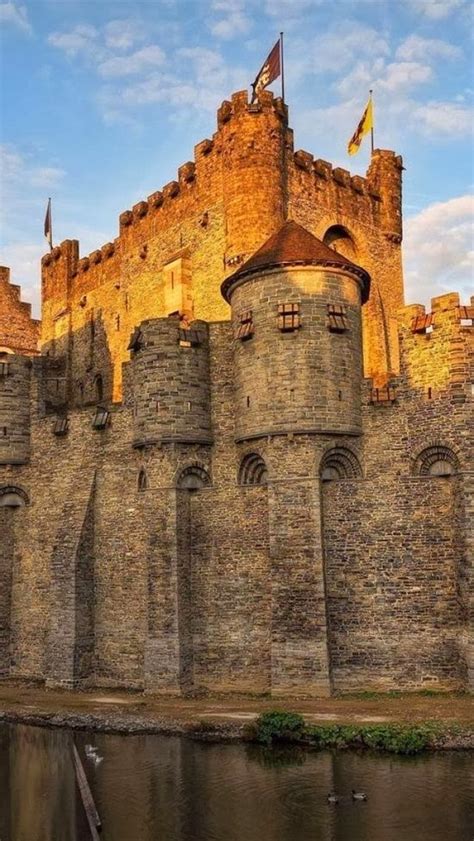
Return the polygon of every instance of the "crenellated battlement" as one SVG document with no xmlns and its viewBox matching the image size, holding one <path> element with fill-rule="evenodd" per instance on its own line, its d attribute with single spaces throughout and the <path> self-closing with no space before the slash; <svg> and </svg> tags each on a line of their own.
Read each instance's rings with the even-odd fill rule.
<svg viewBox="0 0 474 841">
<path fill-rule="evenodd" d="M 288 122 L 288 107 L 283 101 L 281 97 L 275 97 L 271 91 L 266 90 L 261 92 L 258 97 L 257 101 L 253 103 L 249 102 L 248 90 L 242 90 L 232 94 L 231 100 L 224 100 L 218 109 L 217 114 L 217 124 L 219 129 L 230 121 L 235 117 L 239 117 L 245 114 L 276 114 L 286 126 Z"/>
<path fill-rule="evenodd" d="M 381 196 L 379 191 L 368 178 L 358 175 L 352 175 L 349 170 L 339 167 L 333 167 L 331 163 L 322 159 L 315 159 L 311 153 L 303 150 L 296 150 L 293 155 L 293 160 L 295 167 L 313 175 L 315 178 L 316 183 L 333 181 L 338 185 L 353 191 L 358 194 L 363 195 L 367 195 L 372 198 L 375 202 L 380 202 Z"/>
<path fill-rule="evenodd" d="M 415 304 L 407 305 L 399 310 L 398 315 L 401 324 L 410 328 L 413 333 L 419 334 L 434 333 L 436 327 L 450 328 L 469 327 L 474 325 L 465 322 L 474 322 L 474 296 L 471 296 L 469 304 L 462 304 L 459 293 L 452 292 L 431 298 L 430 309 L 426 309 L 425 305 Z"/>
<path fill-rule="evenodd" d="M 21 300 L 21 286 L 10 282 L 10 268 L 0 266 L 0 352 L 17 353 L 30 356 L 39 353 L 39 338 L 41 322 L 31 317 L 31 304 Z"/>
<path fill-rule="evenodd" d="M 72 334 L 86 335 L 91 321 L 101 318 L 114 372 L 114 394 L 120 398 L 121 364 L 126 357 L 124 332 L 145 318 L 169 316 L 167 308 L 173 297 L 166 291 L 178 263 L 168 273 L 168 268 L 186 248 L 186 312 L 190 317 L 211 321 L 229 318 L 229 310 L 219 291 L 223 279 L 252 255 L 287 218 L 293 219 L 323 240 L 329 232 L 328 244 L 368 270 L 378 291 L 365 310 L 365 372 L 383 377 L 393 368 L 392 332 L 387 340 L 387 313 L 393 314 L 402 302 L 400 245 L 401 235 L 401 160 L 393 151 L 375 150 L 367 176 L 354 175 L 304 150 L 294 151 L 293 132 L 288 126 L 288 109 L 280 98 L 265 90 L 253 104 L 246 90 L 237 92 L 222 102 L 217 111 L 217 132 L 194 146 L 194 157 L 180 166 L 174 178 L 120 214 L 118 238 L 85 255 L 80 255 L 78 240 L 66 240 L 42 258 L 43 302 L 43 344 L 52 353 L 66 353 Z M 86 375 L 77 373 L 78 380 L 82 383 Z M 75 356 L 81 343 L 76 342 Z"/>
<path fill-rule="evenodd" d="M 428 311 L 423 305 L 414 304 L 403 308 L 399 311 L 400 332 L 401 373 L 405 380 L 408 393 L 416 394 L 421 392 L 430 400 L 440 397 L 447 397 L 453 402 L 463 402 L 472 399 L 472 382 L 474 375 L 474 296 L 468 304 L 461 304 L 459 293 L 448 293 L 431 299 L 431 306 Z"/>
</svg>

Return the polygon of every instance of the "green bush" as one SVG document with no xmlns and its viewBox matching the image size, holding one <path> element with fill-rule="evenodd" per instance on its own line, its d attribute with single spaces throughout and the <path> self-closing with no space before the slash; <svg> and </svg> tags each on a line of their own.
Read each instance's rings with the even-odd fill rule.
<svg viewBox="0 0 474 841">
<path fill-rule="evenodd" d="M 362 736 L 364 744 L 368 747 L 375 749 L 383 750 L 394 753 L 407 755 L 421 752 L 429 747 L 433 734 L 431 729 L 422 725 L 405 726 L 389 725 L 384 726 L 370 727 L 365 727 Z"/>
<path fill-rule="evenodd" d="M 303 717 L 296 713 L 275 710 L 263 713 L 259 717 L 256 722 L 256 735 L 257 741 L 268 745 L 275 741 L 290 742 L 301 741 L 304 735 L 305 727 L 305 723 Z"/>
<path fill-rule="evenodd" d="M 413 726 L 407 726 L 392 724 L 374 726 L 370 725 L 361 726 L 349 725 L 332 725 L 306 728 L 306 734 L 310 744 L 320 749 L 329 748 L 366 747 L 376 750 L 382 750 L 393 753 L 406 755 L 415 754 L 427 749 L 430 745 L 434 734 L 433 729 L 423 725 Z"/>
<path fill-rule="evenodd" d="M 263 714 L 257 719 L 253 734 L 258 742 L 268 745 L 278 742 L 295 742 L 308 745 L 316 749 L 367 748 L 405 755 L 416 754 L 430 747 L 436 734 L 436 726 L 427 724 L 414 726 L 388 723 L 382 725 L 351 725 L 339 724 L 317 725 L 306 725 L 301 715 L 282 711 L 272 711 Z"/>
</svg>

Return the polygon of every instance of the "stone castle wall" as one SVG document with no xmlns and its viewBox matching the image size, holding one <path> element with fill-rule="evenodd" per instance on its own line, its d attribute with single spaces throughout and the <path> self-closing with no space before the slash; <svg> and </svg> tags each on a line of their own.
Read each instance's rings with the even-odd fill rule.
<svg viewBox="0 0 474 841">
<path fill-rule="evenodd" d="M 293 150 L 293 135 L 288 127 L 286 106 L 268 92 L 263 92 L 258 103 L 249 106 L 246 92 L 239 92 L 219 107 L 217 133 L 195 146 L 194 160 L 181 166 L 176 179 L 120 215 L 119 237 L 86 257 L 79 257 L 79 242 L 68 239 L 42 259 L 42 347 L 67 361 L 68 395 L 81 402 L 94 392 L 94 379 L 100 375 L 115 402 L 122 398 L 122 363 L 128 359 L 127 346 L 131 332 L 142 320 L 166 316 L 178 309 L 190 318 L 211 321 L 229 319 L 229 307 L 219 294 L 223 275 L 231 273 L 287 218 L 293 218 L 317 236 L 324 238 L 370 272 L 375 290 L 364 315 L 365 373 L 383 383 L 388 373 L 397 370 L 395 313 L 403 302 L 401 258 L 401 159 L 390 152 L 375 150 L 366 179 L 353 175 L 305 152 Z"/>
<path fill-rule="evenodd" d="M 463 307 L 455 294 L 433 299 L 429 314 L 420 306 L 401 308 L 402 294 L 400 259 L 400 159 L 390 152 L 376 151 L 366 180 L 294 150 L 283 104 L 267 93 L 252 107 L 242 93 L 219 108 L 217 135 L 197 146 L 195 162 L 180 168 L 178 179 L 122 215 L 119 238 L 80 260 L 76 241 L 66 241 L 43 259 L 43 354 L 37 360 L 9 353 L 0 362 L 0 567 L 5 586 L 0 595 L 0 674 L 45 680 L 48 686 L 123 686 L 167 694 L 199 690 L 257 692 L 309 696 L 365 689 L 468 688 L 474 686 L 474 571 L 473 306 Z M 222 283 L 289 215 L 373 275 L 370 296 L 363 306 L 357 275 L 349 269 L 281 264 L 229 283 L 230 308 L 218 291 Z M 282 305 L 296 305 L 292 328 L 280 322 Z"/>
<path fill-rule="evenodd" d="M 0 353 L 12 353 L 26 355 L 35 355 L 39 353 L 39 344 L 41 323 L 31 317 L 31 304 L 21 301 L 20 297 L 21 291 L 20 286 L 10 283 L 10 268 L 0 266 Z"/>
<path fill-rule="evenodd" d="M 167 694 L 198 689 L 311 695 L 361 689 L 463 688 L 472 682 L 472 475 L 472 327 L 460 323 L 459 301 L 444 297 L 433 301 L 438 320 L 430 334 L 413 333 L 416 324 L 402 325 L 401 371 L 390 396 L 366 380 L 361 399 L 362 435 L 304 433 L 290 427 L 262 437 L 238 437 L 240 406 L 234 378 L 237 339 L 231 321 L 208 325 L 209 413 L 214 443 L 163 440 L 162 435 L 136 445 L 133 361 L 127 365 L 125 401 L 121 406 L 111 406 L 106 428 L 92 428 L 96 406 L 69 409 L 67 435 L 54 435 L 57 413 L 45 410 L 43 381 L 49 382 L 48 360 L 37 360 L 32 368 L 31 461 L 1 466 L 1 490 L 18 488 L 28 499 L 23 507 L 2 509 L 1 566 L 10 585 L 0 599 L 0 664 L 12 676 L 43 678 L 51 685 L 129 686 Z M 414 389 L 413 353 L 424 355 L 429 345 L 437 360 L 437 343 L 453 348 L 466 365 L 462 384 L 458 364 L 451 369 L 452 389 L 429 398 L 424 380 Z M 180 346 L 176 318 L 142 325 L 144 338 L 172 335 L 176 354 L 201 357 L 203 346 Z M 453 473 L 429 473 L 435 449 L 452 464 Z M 157 346 L 144 382 L 153 381 L 163 362 Z M 298 335 L 282 336 L 274 323 L 274 347 Z M 268 484 L 254 484 L 263 463 Z"/>
</svg>

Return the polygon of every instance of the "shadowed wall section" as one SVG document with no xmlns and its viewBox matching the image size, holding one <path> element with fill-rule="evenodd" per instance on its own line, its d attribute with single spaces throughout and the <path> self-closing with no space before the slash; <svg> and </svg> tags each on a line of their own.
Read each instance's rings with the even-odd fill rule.
<svg viewBox="0 0 474 841">
<path fill-rule="evenodd" d="M 459 596 L 459 554 L 456 502 L 459 485 L 457 477 L 405 477 L 395 491 L 388 478 L 381 476 L 370 481 L 339 480 L 322 482 L 329 643 L 333 687 L 337 690 L 364 689 L 386 690 L 431 685 L 434 679 L 447 688 L 464 685 L 466 665 L 459 649 L 459 638 L 465 619 Z M 390 498 L 390 504 L 382 507 L 381 502 Z"/>
<path fill-rule="evenodd" d="M 12 517 L 18 516 L 18 512 L 9 508 L 0 506 L 0 579 L 1 583 L 0 590 L 0 677 L 9 674 L 11 662 L 10 642 L 11 636 L 11 612 L 12 580 L 14 549 L 14 539 Z"/>
</svg>

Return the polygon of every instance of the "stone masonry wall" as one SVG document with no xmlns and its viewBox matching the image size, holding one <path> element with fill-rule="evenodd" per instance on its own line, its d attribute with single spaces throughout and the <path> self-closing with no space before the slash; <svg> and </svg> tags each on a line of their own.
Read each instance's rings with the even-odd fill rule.
<svg viewBox="0 0 474 841">
<path fill-rule="evenodd" d="M 279 432 L 337 431 L 357 434 L 361 431 L 360 390 L 362 367 L 361 316 L 360 291 L 357 279 L 343 273 L 324 271 L 316 267 L 296 267 L 267 273 L 265 278 L 251 276 L 231 294 L 234 331 L 237 337 L 241 314 L 251 311 L 253 336 L 247 340 L 234 339 L 235 369 L 236 433 L 239 440 Z M 278 305 L 296 303 L 299 308 L 300 328 L 290 332 L 280 332 L 278 325 Z M 328 330 L 328 305 L 342 306 L 346 314 L 346 331 L 339 333 Z"/>
<path fill-rule="evenodd" d="M 178 347 L 177 317 L 141 325 L 150 342 L 150 370 L 135 372 L 136 356 L 126 367 L 123 404 L 113 404 L 113 358 L 106 329 L 88 325 L 72 336 L 81 366 L 103 364 L 102 400 L 93 381 L 81 406 L 67 398 L 79 368 L 70 367 L 60 333 L 54 340 L 58 356 L 32 362 L 12 355 L 27 371 L 22 412 L 30 395 L 31 445 L 24 463 L 0 463 L 0 487 L 22 487 L 30 502 L 16 510 L 0 509 L 0 562 L 6 587 L 0 599 L 0 665 L 15 677 L 43 678 L 50 684 L 120 686 L 172 694 L 200 688 L 218 691 L 261 691 L 294 696 L 324 694 L 337 690 L 468 686 L 473 662 L 472 624 L 473 594 L 472 487 L 474 474 L 472 409 L 473 333 L 458 299 L 448 295 L 431 302 L 435 315 L 433 332 L 416 332 L 412 312 L 402 313 L 400 375 L 390 379 L 390 393 L 358 378 L 361 366 L 357 295 L 351 282 L 329 275 L 328 288 L 344 292 L 356 341 L 342 353 L 338 335 L 328 338 L 322 299 L 304 311 L 302 332 L 282 338 L 271 317 L 262 332 L 257 316 L 272 295 L 255 281 L 251 300 L 238 299 L 238 306 L 255 308 L 255 337 L 237 345 L 234 324 L 226 319 L 201 326 L 206 335 L 202 348 Z M 137 437 L 137 411 L 153 427 L 157 382 L 165 399 L 193 402 L 196 389 L 204 396 L 195 428 L 180 419 L 193 436 L 167 437 L 168 421 L 145 440 Z M 247 457 L 260 459 L 267 471 L 267 486 L 239 485 L 240 466 Z M 439 447 L 454 468 L 451 476 L 430 476 L 424 458 Z M 314 409 L 341 422 L 310 433 L 300 423 Z M 320 472 L 332 454 L 353 471 L 320 483 Z M 207 477 L 208 485 L 192 492 L 179 487 L 183 469 Z M 111 411 L 105 430 L 91 426 L 98 402 Z M 243 384 L 257 400 L 251 424 L 241 400 Z M 305 345 L 306 320 L 325 335 L 320 343 Z M 67 412 L 69 427 L 64 438 L 54 434 L 54 423 Z M 301 385 L 315 399 L 289 400 L 289 390 Z M 289 348 L 302 350 L 293 378 Z M 341 417 L 336 410 L 347 383 L 349 398 Z M 203 442 L 196 433 L 205 421 L 210 437 Z M 170 377 L 168 339 L 177 361 Z M 280 357 L 272 343 L 275 336 L 285 351 Z"/>
<path fill-rule="evenodd" d="M 215 321 L 229 319 L 229 310 L 219 291 L 223 276 L 230 273 L 288 218 L 293 218 L 322 239 L 335 225 L 344 229 L 352 244 L 353 258 L 372 275 L 373 291 L 364 315 L 364 356 L 366 373 L 383 383 L 388 371 L 397 370 L 396 338 L 394 332 L 394 314 L 403 302 L 401 259 L 401 160 L 391 152 L 376 149 L 367 177 L 354 176 L 302 151 L 294 152 L 292 133 L 288 128 L 286 106 L 269 92 L 263 92 L 257 104 L 249 105 L 246 92 L 239 92 L 219 107 L 217 133 L 195 146 L 194 160 L 179 168 L 177 178 L 121 214 L 118 238 L 80 259 L 78 241 L 67 240 L 43 258 L 42 273 L 43 326 L 42 347 L 67 360 L 69 394 L 78 398 L 81 387 L 87 389 L 103 365 L 110 371 L 110 392 L 116 402 L 122 398 L 122 363 L 128 359 L 127 346 L 132 329 L 145 319 L 167 316 L 167 264 L 186 260 L 187 308 L 191 307 L 193 318 Z M 87 337 L 93 323 L 102 333 L 105 359 L 92 355 Z"/>
<path fill-rule="evenodd" d="M 220 691 L 240 691 L 265 692 L 271 688 L 271 658 L 270 637 L 271 615 L 271 573 L 269 560 L 268 531 L 267 489 L 263 487 L 240 488 L 235 484 L 224 488 L 199 491 L 191 495 L 191 569 L 192 617 L 195 685 Z"/>
<path fill-rule="evenodd" d="M 2 583 L 0 590 L 0 676 L 9 675 L 10 665 L 11 614 L 12 575 L 13 565 L 13 518 L 17 512 L 0 507 L 0 579 Z"/>
<path fill-rule="evenodd" d="M 462 621 L 462 612 L 458 596 L 458 552 L 454 511 L 455 479 L 435 477 L 408 477 L 394 481 L 393 477 L 381 475 L 367 480 L 323 483 L 323 503 L 325 538 L 325 562 L 332 683 L 335 690 L 375 689 L 380 690 L 427 687 L 461 688 L 465 683 L 465 665 L 459 651 L 459 637 Z"/>
<path fill-rule="evenodd" d="M 23 356 L 9 354 L 4 360 L 0 361 L 0 464 L 21 464 L 26 462 L 30 455 L 30 382 L 31 360 Z"/>
<path fill-rule="evenodd" d="M 0 353 L 4 351 L 11 353 L 26 355 L 35 355 L 39 353 L 39 345 L 41 322 L 31 317 L 31 304 L 21 301 L 20 297 L 21 291 L 20 286 L 10 283 L 10 268 L 0 266 Z"/>
</svg>

